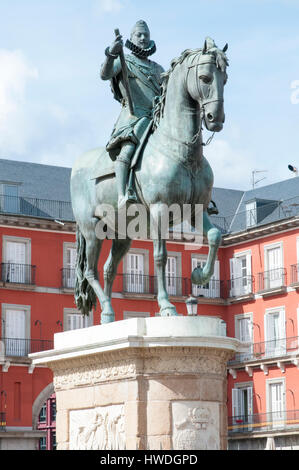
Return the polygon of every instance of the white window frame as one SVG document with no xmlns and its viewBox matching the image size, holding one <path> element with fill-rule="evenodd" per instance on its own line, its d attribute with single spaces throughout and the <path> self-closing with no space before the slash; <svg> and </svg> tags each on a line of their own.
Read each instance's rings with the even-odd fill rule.
<svg viewBox="0 0 299 470">
<path fill-rule="evenodd" d="M 220 262 L 218 258 L 215 261 L 214 273 L 207 284 L 209 285 L 208 289 L 202 286 L 198 286 L 192 283 L 192 294 L 196 297 L 200 295 L 211 298 L 220 298 Z M 191 274 L 194 269 L 193 264 L 193 260 L 197 260 L 197 262 L 202 263 L 206 263 L 208 256 L 207 254 L 201 254 L 191 253 Z"/>
<path fill-rule="evenodd" d="M 245 415 L 238 412 L 240 411 L 240 392 L 243 390 L 247 390 L 247 396 L 248 420 L 247 427 L 248 425 L 248 430 L 252 429 L 253 404 L 253 382 L 245 382 L 241 383 L 235 383 L 232 392 L 232 410 L 233 424 L 235 425 L 242 424 L 233 418 L 239 416 L 240 417 Z M 235 411 L 237 407 L 237 412 Z M 246 422 L 245 425 L 246 427 Z"/>
<path fill-rule="evenodd" d="M 253 289 L 252 285 L 251 280 L 248 280 L 248 276 L 251 276 L 252 272 L 252 255 L 251 250 L 246 250 L 240 252 L 234 253 L 233 258 L 230 259 L 230 296 L 235 297 L 244 295 L 252 293 Z M 233 268 L 234 260 L 246 257 L 246 276 L 239 275 L 234 277 L 234 270 Z M 244 284 L 243 279 L 246 278 L 246 286 L 242 285 Z"/>
<path fill-rule="evenodd" d="M 176 265 L 175 269 L 174 282 L 173 281 L 172 283 L 170 278 L 166 278 L 166 286 L 168 294 L 171 295 L 177 296 L 182 295 L 182 254 L 183 253 L 179 252 L 168 251 L 167 254 L 167 260 L 172 257 L 176 259 L 175 263 Z M 156 270 L 156 265 L 155 268 L 155 276 L 157 275 Z"/>
<path fill-rule="evenodd" d="M 272 419 L 273 417 L 273 412 L 271 394 L 270 389 L 271 391 L 271 385 L 277 383 L 283 384 L 282 385 L 282 395 L 283 393 L 282 402 L 283 403 L 281 416 L 282 417 L 278 416 L 278 420 L 277 422 L 273 421 L 272 426 L 272 427 L 276 429 L 279 428 L 284 427 L 284 420 L 286 408 L 286 382 L 285 377 L 281 377 L 277 378 L 274 378 L 266 380 L 266 407 L 267 413 L 271 414 Z"/>
<path fill-rule="evenodd" d="M 8 312 L 10 310 L 15 310 L 24 311 L 25 313 L 25 325 L 24 338 L 20 338 L 18 339 L 30 340 L 31 336 L 31 306 L 29 305 L 13 304 L 2 303 L 1 309 L 2 309 L 1 313 L 2 323 L 2 337 L 6 339 L 6 327 Z M 25 352 L 25 342 L 24 345 L 24 354 L 19 354 L 22 356 L 26 355 Z M 5 351 L 9 347 L 8 343 L 6 346 L 5 344 Z M 6 353 L 6 355 L 10 355 L 8 354 Z M 22 349 L 21 347 L 20 352 Z"/>
<path fill-rule="evenodd" d="M 64 281 L 66 285 L 63 287 L 70 288 L 74 288 L 75 286 L 76 277 L 75 270 L 75 265 L 74 268 L 74 272 L 70 271 L 64 274 Z M 76 249 L 76 243 L 68 242 L 64 242 L 63 245 L 63 268 L 66 269 L 72 269 L 67 266 L 67 251 L 69 248 L 77 250 Z"/>
<path fill-rule="evenodd" d="M 241 340 L 239 333 L 239 321 L 241 320 L 248 319 L 250 324 L 251 337 L 250 338 L 249 342 L 251 343 L 249 347 L 248 346 L 248 351 L 240 354 L 242 362 L 243 361 L 247 359 L 252 359 L 253 351 L 254 338 L 253 317 L 253 312 L 247 312 L 249 313 L 239 314 L 235 315 L 235 337 L 240 340 Z"/>
<path fill-rule="evenodd" d="M 7 196 L 5 193 L 5 186 L 12 186 L 17 188 L 18 189 L 16 199 L 17 197 L 16 204 L 16 211 L 13 211 L 13 213 L 20 213 L 20 197 L 19 188 L 21 184 L 21 183 L 16 182 L 2 181 L 0 183 L 0 196 L 1 194 L 0 201 L 0 206 L 1 210 L 5 210 L 5 196 Z"/>
<path fill-rule="evenodd" d="M 257 206 L 256 201 L 250 201 L 246 203 L 246 227 L 249 228 L 253 227 L 257 225 Z"/>
<path fill-rule="evenodd" d="M 31 238 L 3 235 L 2 249 L 3 249 L 2 253 L 2 258 L 4 263 L 7 262 L 7 257 L 6 259 L 7 253 L 7 247 L 6 249 L 7 242 L 24 243 L 26 247 L 25 250 L 25 264 L 31 265 Z"/>
<path fill-rule="evenodd" d="M 285 306 L 280 306 L 276 307 L 265 309 L 264 320 L 265 344 L 265 356 L 272 357 L 284 355 L 286 352 L 286 327 L 285 322 L 286 318 L 285 311 Z M 269 339 L 268 322 L 269 316 L 275 314 L 278 313 L 280 318 L 279 319 L 280 326 L 279 331 L 282 331 L 283 334 L 277 338 L 274 339 Z M 273 342 L 277 339 L 278 343 L 277 347 Z"/>
<path fill-rule="evenodd" d="M 264 272 L 266 272 L 270 271 L 269 266 L 269 261 L 268 257 L 269 255 L 268 253 L 271 249 L 280 248 L 280 250 L 281 264 L 280 269 L 284 269 L 284 258 L 283 245 L 283 241 L 282 241 L 271 244 L 265 245 L 264 246 Z M 271 284 L 269 283 L 264 283 L 264 289 L 272 288 Z M 284 284 L 280 283 L 282 284 L 275 286 L 276 287 L 282 286 Z M 273 282 L 272 280 L 272 284 L 273 286 Z"/>
<path fill-rule="evenodd" d="M 31 264 L 31 239 L 29 238 L 4 235 L 2 242 L 2 259 L 5 264 L 5 270 L 2 274 L 5 281 L 7 276 L 8 276 L 11 277 L 10 282 L 15 283 L 24 283 L 24 284 L 32 282 L 31 276 L 32 274 L 30 266 Z M 23 270 L 15 267 L 15 278 L 13 272 L 14 266 L 13 268 L 14 263 L 9 263 L 7 252 L 7 246 L 8 242 L 15 243 L 21 243 L 25 245 L 25 261 L 24 266 L 26 265 L 29 267 Z M 12 276 L 9 276 L 8 269 Z M 23 263 L 15 263 L 21 265 Z"/>
<path fill-rule="evenodd" d="M 92 326 L 93 326 L 93 311 L 89 312 L 89 315 L 84 318 L 80 311 L 76 309 L 68 308 L 64 308 L 63 313 L 63 331 L 71 331 L 68 327 L 68 315 L 75 315 L 82 316 L 83 318 L 83 324 L 86 323 L 84 327 L 82 328 L 86 328 Z"/>
<path fill-rule="evenodd" d="M 147 281 L 149 274 L 149 251 L 146 249 L 135 248 L 131 248 L 124 257 L 123 262 L 123 272 L 124 276 L 123 281 L 126 288 L 126 292 L 128 293 L 132 292 L 132 294 L 138 293 L 142 293 L 146 290 L 145 286 L 145 282 Z M 129 274 L 128 263 L 128 255 L 143 255 L 143 272 L 140 279 L 136 279 L 131 282 L 129 276 L 126 276 Z M 136 288 L 134 287 L 137 280 L 138 287 Z M 132 285 L 132 291 L 130 289 Z"/>
</svg>

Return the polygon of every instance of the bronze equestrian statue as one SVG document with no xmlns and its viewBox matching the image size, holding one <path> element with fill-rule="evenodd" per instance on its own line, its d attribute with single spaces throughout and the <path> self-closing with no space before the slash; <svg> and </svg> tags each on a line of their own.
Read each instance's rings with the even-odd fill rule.
<svg viewBox="0 0 299 470">
<path fill-rule="evenodd" d="M 71 177 L 71 194 L 74 215 L 77 223 L 77 253 L 75 299 L 78 307 L 83 314 L 88 314 L 95 305 L 97 297 L 101 306 L 101 324 L 116 320 L 111 301 L 112 288 L 118 265 L 129 249 L 132 241 L 130 237 L 116 236 L 112 241 L 112 247 L 104 266 L 104 288 L 100 284 L 98 278 L 98 261 L 103 239 L 97 236 L 97 224 L 102 221 L 100 208 L 104 205 L 114 208 L 116 214 L 126 206 L 133 207 L 136 200 L 143 206 L 148 218 L 157 222 L 165 217 L 165 208 L 175 204 L 181 206 L 189 204 L 192 208 L 203 205 L 203 235 L 208 239 L 209 249 L 207 261 L 203 268 L 198 267 L 193 270 L 191 277 L 193 284 L 205 285 L 213 274 L 215 261 L 222 234 L 209 220 L 209 207 L 213 182 L 213 171 L 203 154 L 202 125 L 212 132 L 221 132 L 224 120 L 223 93 L 227 77 L 226 69 L 228 64 L 226 54 L 227 44 L 221 51 L 211 38 L 207 38 L 202 49 L 187 49 L 177 58 L 172 61 L 168 71 L 164 73 L 161 67 L 147 58 L 155 49 L 155 44 L 150 39 L 148 28 L 144 22 L 138 22 L 132 31 L 131 40 L 127 43 L 133 54 L 119 57 L 123 49 L 119 33 L 110 48 L 106 50 L 106 59 L 101 70 L 101 77 L 111 80 L 113 93 L 122 105 L 121 113 L 106 148 L 96 148 L 84 154 L 75 162 Z M 153 242 L 158 288 L 157 298 L 161 316 L 177 315 L 175 306 L 169 301 L 165 278 L 165 268 L 167 260 L 166 241 L 160 232 Z M 134 37 L 138 33 L 143 37 L 142 43 Z M 122 70 L 124 59 L 127 66 L 127 74 Z M 129 192 L 125 189 L 129 171 Z"/>
</svg>

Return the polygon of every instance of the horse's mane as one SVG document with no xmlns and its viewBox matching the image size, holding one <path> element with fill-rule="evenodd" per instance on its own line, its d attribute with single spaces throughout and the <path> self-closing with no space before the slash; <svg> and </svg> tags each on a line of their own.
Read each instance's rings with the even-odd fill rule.
<svg viewBox="0 0 299 470">
<path fill-rule="evenodd" d="M 170 76 L 177 65 L 183 63 L 185 59 L 192 55 L 196 55 L 202 52 L 202 49 L 185 49 L 179 57 L 175 58 L 171 61 L 170 68 L 165 72 L 161 74 L 162 82 L 160 95 L 155 97 L 153 112 L 153 131 L 158 127 L 161 117 L 163 117 L 164 110 L 166 98 L 167 88 Z M 215 55 L 216 65 L 219 68 L 224 72 L 228 64 L 228 60 L 224 52 L 216 47 L 212 47 L 214 48 L 209 49 L 207 53 Z"/>
</svg>

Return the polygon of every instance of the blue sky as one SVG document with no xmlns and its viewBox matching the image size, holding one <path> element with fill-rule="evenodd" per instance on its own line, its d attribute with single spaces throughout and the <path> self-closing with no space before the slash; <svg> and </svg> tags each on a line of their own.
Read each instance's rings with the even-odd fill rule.
<svg viewBox="0 0 299 470">
<path fill-rule="evenodd" d="M 210 35 L 221 48 L 228 42 L 229 77 L 225 92 L 225 106 L 226 120 L 223 130 L 215 136 L 205 153 L 214 171 L 215 186 L 239 189 L 250 189 L 252 170 L 268 170 L 257 175 L 257 179 L 267 177 L 258 186 L 293 177 L 286 166 L 290 163 L 299 166 L 299 147 L 298 143 L 299 125 L 299 0 L 174 0 L 144 2 L 134 0 L 0 0 L 0 157 L 70 167 L 79 154 L 92 148 L 105 145 L 119 112 L 119 104 L 113 100 L 108 83 L 101 81 L 98 73 L 104 57 L 104 49 L 113 41 L 114 29 L 118 27 L 125 38 L 129 37 L 132 26 L 139 19 L 146 19 L 158 49 L 153 58 L 167 70 L 171 60 L 187 48 L 202 47 L 205 37 Z M 204 139 L 211 135 L 205 131 Z"/>
</svg>

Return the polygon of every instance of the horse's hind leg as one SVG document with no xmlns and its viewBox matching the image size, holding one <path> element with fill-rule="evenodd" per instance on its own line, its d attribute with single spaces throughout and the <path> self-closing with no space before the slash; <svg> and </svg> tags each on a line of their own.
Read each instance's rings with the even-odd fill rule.
<svg viewBox="0 0 299 470">
<path fill-rule="evenodd" d="M 114 239 L 112 242 L 112 246 L 109 255 L 106 262 L 104 266 L 104 292 L 107 297 L 111 298 L 112 292 L 112 287 L 117 271 L 117 267 L 121 260 L 130 248 L 131 243 L 131 239 Z"/>
<path fill-rule="evenodd" d="M 157 276 L 158 288 L 157 300 L 160 308 L 160 316 L 174 316 L 178 314 L 174 305 L 169 302 L 166 286 L 166 282 L 165 271 L 167 260 L 167 255 L 166 244 L 165 240 L 159 239 L 153 240 L 154 248 L 154 259 L 156 267 Z"/>
<path fill-rule="evenodd" d="M 95 232 L 91 231 L 88 237 L 85 238 L 86 242 L 86 263 L 85 276 L 88 282 L 93 289 L 100 303 L 102 311 L 101 316 L 101 324 L 111 322 L 115 320 L 115 315 L 111 303 L 111 297 L 106 295 L 103 290 L 99 282 L 98 277 L 98 271 L 97 266 L 100 252 L 103 240 L 98 239 L 95 234 Z"/>
</svg>

